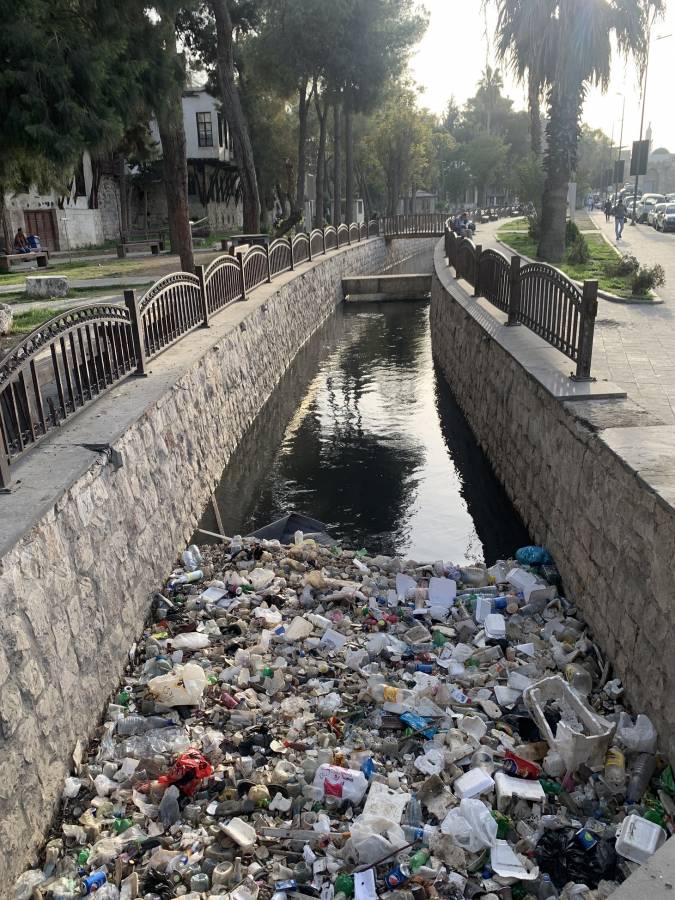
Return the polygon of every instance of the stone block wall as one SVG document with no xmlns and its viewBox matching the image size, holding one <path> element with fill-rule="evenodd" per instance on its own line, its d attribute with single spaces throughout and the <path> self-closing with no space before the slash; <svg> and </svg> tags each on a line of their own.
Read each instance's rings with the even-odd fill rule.
<svg viewBox="0 0 675 900">
<path fill-rule="evenodd" d="M 252 305 L 241 326 L 224 331 L 198 359 L 187 359 L 181 376 L 159 401 L 148 406 L 115 445 L 125 461 L 120 470 L 97 462 L 72 484 L 23 537 L 0 558 L 0 757 L 2 761 L 0 784 L 0 896 L 7 896 L 13 879 L 34 860 L 55 812 L 76 740 L 88 741 L 123 671 L 130 645 L 140 635 L 152 592 L 162 582 L 189 539 L 230 455 L 300 348 L 342 300 L 341 280 L 343 276 L 373 273 L 422 247 L 425 241 L 373 239 L 315 261 L 271 293 L 265 304 Z M 98 402 L 97 411 L 103 418 L 116 402 L 117 391 L 137 390 L 143 395 L 143 381 L 127 381 Z M 153 371 L 160 372 L 180 350 L 180 343 L 152 362 Z M 3 514 L 12 515 L 12 495 L 3 499 Z"/>
<path fill-rule="evenodd" d="M 563 403 L 551 396 L 455 299 L 441 250 L 437 250 L 432 284 L 431 327 L 434 356 L 494 470 L 535 539 L 550 549 L 560 570 L 568 597 L 577 603 L 591 629 L 593 637 L 626 687 L 626 696 L 636 712 L 647 712 L 659 731 L 660 748 L 675 761 L 675 670 L 670 655 L 675 639 L 672 561 L 675 550 L 675 511 L 603 438 L 603 428 L 629 421 L 636 411 L 630 401 L 614 400 Z"/>
</svg>

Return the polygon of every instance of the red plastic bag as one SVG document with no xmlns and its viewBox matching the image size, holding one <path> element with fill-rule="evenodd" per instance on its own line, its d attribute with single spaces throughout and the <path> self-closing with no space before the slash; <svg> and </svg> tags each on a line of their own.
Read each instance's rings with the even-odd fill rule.
<svg viewBox="0 0 675 900">
<path fill-rule="evenodd" d="M 185 796 L 192 797 L 198 788 L 202 780 L 213 774 L 213 767 L 201 752 L 195 749 L 191 749 L 179 755 L 170 770 L 158 778 L 158 782 L 165 785 L 175 784 Z"/>
</svg>

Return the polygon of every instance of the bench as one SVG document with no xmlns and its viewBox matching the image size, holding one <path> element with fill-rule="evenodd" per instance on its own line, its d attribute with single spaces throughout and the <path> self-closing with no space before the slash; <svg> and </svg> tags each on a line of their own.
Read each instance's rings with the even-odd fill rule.
<svg viewBox="0 0 675 900">
<path fill-rule="evenodd" d="M 132 249 L 140 249 L 149 248 L 152 255 L 159 255 L 160 251 L 164 250 L 164 240 L 150 240 L 126 241 L 117 245 L 117 256 L 120 258 L 125 258 L 128 252 Z"/>
<path fill-rule="evenodd" d="M 265 233 L 263 234 L 245 234 L 235 235 L 229 238 L 221 239 L 221 249 L 228 252 L 242 244 L 253 245 L 255 244 L 265 246 L 270 243 L 270 236 Z"/>
<path fill-rule="evenodd" d="M 34 251 L 29 253 L 5 254 L 0 255 L 0 272 L 9 273 L 11 264 L 17 262 L 27 262 L 36 259 L 38 268 L 47 268 L 49 255 L 47 251 Z"/>
</svg>

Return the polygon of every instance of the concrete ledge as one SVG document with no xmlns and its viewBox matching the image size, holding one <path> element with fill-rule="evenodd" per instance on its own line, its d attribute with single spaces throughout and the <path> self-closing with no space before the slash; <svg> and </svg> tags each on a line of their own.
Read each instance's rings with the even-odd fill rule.
<svg viewBox="0 0 675 900">
<path fill-rule="evenodd" d="M 345 298 L 360 299 L 358 295 L 375 296 L 387 296 L 393 299 L 423 299 L 429 296 L 431 289 L 431 274 L 399 274 L 397 275 L 386 275 L 351 277 L 342 280 L 343 291 Z"/>
</svg>

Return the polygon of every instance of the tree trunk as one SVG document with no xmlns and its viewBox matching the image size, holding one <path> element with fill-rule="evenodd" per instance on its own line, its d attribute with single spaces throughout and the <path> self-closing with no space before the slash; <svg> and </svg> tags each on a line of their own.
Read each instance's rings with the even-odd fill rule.
<svg viewBox="0 0 675 900">
<path fill-rule="evenodd" d="M 353 159 L 352 102 L 352 98 L 351 87 L 347 87 L 345 92 L 344 101 L 345 160 L 345 184 L 346 200 L 345 221 L 349 224 L 355 221 L 354 208 L 354 182 Z"/>
<path fill-rule="evenodd" d="M 321 99 L 315 89 L 314 99 L 316 112 L 319 125 L 319 135 L 317 153 L 316 170 L 315 207 L 314 226 L 318 228 L 322 227 L 324 223 L 324 187 L 326 139 L 328 104 L 328 99 L 326 98 L 322 107 Z"/>
<path fill-rule="evenodd" d="M 341 207 L 342 181 L 341 124 L 341 111 L 339 102 L 336 100 L 333 107 L 334 117 L 334 136 L 333 181 L 333 224 L 336 228 L 342 222 Z"/>
<path fill-rule="evenodd" d="M 577 149 L 580 130 L 579 125 L 584 94 L 582 86 L 577 85 L 567 90 L 560 84 L 549 91 L 549 119 L 546 130 L 547 142 L 544 164 L 546 174 L 542 202 L 541 233 L 538 256 L 550 262 L 557 263 L 563 259 L 565 248 L 566 215 L 568 191 L 572 173 L 576 169 Z"/>
<path fill-rule="evenodd" d="M 4 188 L 0 183 L 0 216 L 3 242 L 5 246 L 5 252 L 9 255 L 13 249 L 13 242 L 8 219 L 7 209 L 5 205 L 5 195 L 6 193 Z"/>
<path fill-rule="evenodd" d="M 239 93 L 234 76 L 233 27 L 227 0 L 209 0 L 216 22 L 217 52 L 217 71 L 224 117 L 228 123 L 234 144 L 235 161 L 238 166 L 242 192 L 243 216 L 244 233 L 258 233 L 260 226 L 260 200 L 252 146 L 247 122 L 243 110 Z"/>
<path fill-rule="evenodd" d="M 126 161 L 123 153 L 117 154 L 118 182 L 120 201 L 120 237 L 123 241 L 127 235 L 129 224 L 128 201 L 127 190 L 126 167 Z"/>
<path fill-rule="evenodd" d="M 530 75 L 528 81 L 528 101 L 530 124 L 530 143 L 532 152 L 538 159 L 541 155 L 542 147 L 541 113 L 540 108 L 540 87 L 537 81 Z"/>
<path fill-rule="evenodd" d="M 309 97 L 307 93 L 308 79 L 304 77 L 298 89 L 298 113 L 299 119 L 298 142 L 298 162 L 296 183 L 295 202 L 296 212 L 300 213 L 301 217 L 304 216 L 305 208 L 306 149 L 308 114 L 314 87 L 310 91 Z"/>
<path fill-rule="evenodd" d="M 162 111 L 157 113 L 157 119 L 163 154 L 163 177 L 167 202 L 169 231 L 172 252 L 180 255 L 182 271 L 194 273 L 194 260 L 188 201 L 186 144 L 180 96 L 171 99 L 166 96 Z"/>
</svg>

